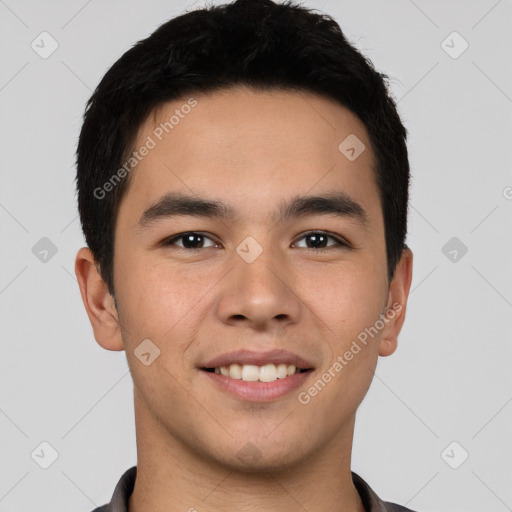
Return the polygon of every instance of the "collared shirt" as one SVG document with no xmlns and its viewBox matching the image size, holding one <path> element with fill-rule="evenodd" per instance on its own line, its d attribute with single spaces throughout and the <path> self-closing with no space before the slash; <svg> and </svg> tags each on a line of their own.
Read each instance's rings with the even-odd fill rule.
<svg viewBox="0 0 512 512">
<path fill-rule="evenodd" d="M 95 509 L 93 512 L 128 512 L 128 506 L 129 498 L 133 491 L 136 477 L 137 467 L 133 466 L 124 473 L 118 482 L 116 486 L 110 503 Z M 414 512 L 409 509 L 393 503 L 382 501 L 364 480 L 356 473 L 352 472 L 352 478 L 355 486 L 360 495 L 362 501 L 365 508 L 365 512 Z"/>
</svg>

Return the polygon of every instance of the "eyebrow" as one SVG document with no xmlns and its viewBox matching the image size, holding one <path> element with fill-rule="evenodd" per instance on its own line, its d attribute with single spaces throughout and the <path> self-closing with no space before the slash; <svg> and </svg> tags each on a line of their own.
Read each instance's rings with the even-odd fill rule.
<svg viewBox="0 0 512 512">
<path fill-rule="evenodd" d="M 307 196 L 297 195 L 280 203 L 273 217 L 275 221 L 283 221 L 288 219 L 318 215 L 333 215 L 345 218 L 349 217 L 365 228 L 369 223 L 368 215 L 361 205 L 342 192 L 333 192 L 321 195 Z M 181 193 L 167 193 L 144 211 L 138 223 L 141 230 L 162 219 L 166 219 L 177 216 L 189 216 L 209 218 L 217 218 L 231 222 L 237 217 L 234 208 L 219 200 L 201 198 Z"/>
</svg>

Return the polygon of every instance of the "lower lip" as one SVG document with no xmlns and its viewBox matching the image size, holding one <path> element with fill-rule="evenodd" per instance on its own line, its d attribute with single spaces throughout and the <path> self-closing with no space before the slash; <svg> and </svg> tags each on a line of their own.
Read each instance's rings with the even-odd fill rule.
<svg viewBox="0 0 512 512">
<path fill-rule="evenodd" d="M 211 372 L 199 370 L 212 380 L 221 389 L 236 397 L 247 401 L 260 402 L 268 402 L 282 397 L 286 395 L 302 385 L 309 377 L 313 371 L 309 370 L 305 372 L 297 373 L 287 377 L 270 382 L 263 382 L 259 381 L 251 382 L 244 381 L 240 379 L 235 379 Z"/>
</svg>

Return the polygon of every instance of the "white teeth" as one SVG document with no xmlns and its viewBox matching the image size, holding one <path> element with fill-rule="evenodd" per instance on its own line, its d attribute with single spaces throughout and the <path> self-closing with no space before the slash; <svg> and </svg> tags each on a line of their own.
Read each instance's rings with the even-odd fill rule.
<svg viewBox="0 0 512 512">
<path fill-rule="evenodd" d="M 287 365 L 285 364 L 279 364 L 277 367 L 277 378 L 281 379 L 286 377 L 287 375 Z"/>
<path fill-rule="evenodd" d="M 260 375 L 260 370 L 258 366 L 252 365 L 243 365 L 242 370 L 241 378 L 245 381 L 256 381 L 259 379 Z M 230 369 L 229 371 L 229 376 L 230 374 Z"/>
<path fill-rule="evenodd" d="M 262 366 L 259 370 L 259 380 L 263 382 L 271 382 L 277 380 L 277 370 L 275 365 L 273 364 L 269 364 Z"/>
<path fill-rule="evenodd" d="M 241 379 L 242 377 L 242 366 L 239 366 L 241 365 L 235 363 L 235 364 L 230 365 L 228 375 L 232 378 L 237 379 Z"/>
<path fill-rule="evenodd" d="M 264 382 L 272 382 L 278 379 L 282 379 L 292 375 L 298 372 L 295 365 L 279 364 L 268 364 L 261 366 L 248 364 L 246 365 L 242 365 L 234 363 L 228 366 L 222 366 L 214 370 L 216 374 L 220 374 L 224 376 L 239 380 L 251 382 L 259 381 Z"/>
</svg>

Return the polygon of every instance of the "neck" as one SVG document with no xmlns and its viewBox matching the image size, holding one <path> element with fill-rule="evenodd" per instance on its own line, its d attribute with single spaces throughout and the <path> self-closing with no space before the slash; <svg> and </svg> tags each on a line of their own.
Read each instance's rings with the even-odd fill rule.
<svg viewBox="0 0 512 512">
<path fill-rule="evenodd" d="M 193 447 L 170 435 L 160 422 L 153 420 L 136 396 L 135 405 L 138 462 L 135 486 L 129 501 L 129 512 L 173 512 L 177 511 L 198 512 L 221 512 L 229 509 L 244 512 L 254 512 L 263 510 L 267 512 L 298 511 L 311 510 L 317 512 L 338 511 L 351 512 L 365 512 L 361 499 L 352 481 L 350 466 L 354 419 L 348 425 L 320 450 L 306 457 L 298 464 L 278 470 L 251 472 L 222 464 L 197 451 Z"/>
</svg>

